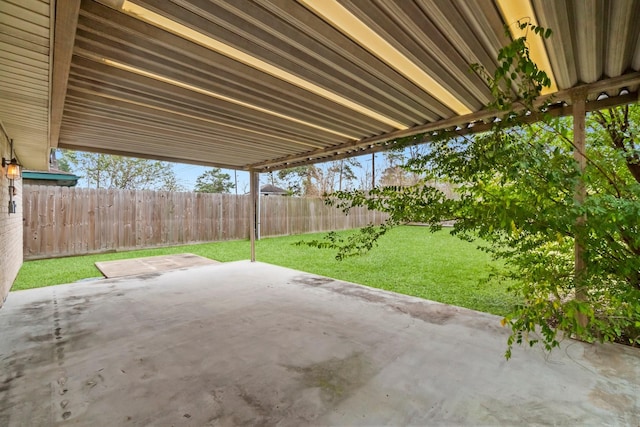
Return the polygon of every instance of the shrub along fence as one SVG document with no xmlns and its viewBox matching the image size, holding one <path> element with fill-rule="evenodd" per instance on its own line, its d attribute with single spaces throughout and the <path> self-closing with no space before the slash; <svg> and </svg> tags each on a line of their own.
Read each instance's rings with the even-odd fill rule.
<svg viewBox="0 0 640 427">
<path fill-rule="evenodd" d="M 194 243 L 249 238 L 250 216 L 250 196 L 244 195 L 193 193 L 137 190 L 95 189 L 24 185 L 23 191 L 24 233 L 24 259 L 35 259 Z M 261 197 L 260 210 L 260 235 L 264 237 L 356 228 L 373 223 L 378 224 L 385 220 L 387 215 L 361 208 L 352 209 L 348 216 L 339 210 L 325 205 L 321 199 L 274 196 Z"/>
</svg>

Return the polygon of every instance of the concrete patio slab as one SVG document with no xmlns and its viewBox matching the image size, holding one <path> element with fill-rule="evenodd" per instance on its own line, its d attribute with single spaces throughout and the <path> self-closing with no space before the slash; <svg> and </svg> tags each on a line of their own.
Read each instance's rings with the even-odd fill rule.
<svg viewBox="0 0 640 427">
<path fill-rule="evenodd" d="M 166 255 L 120 260 L 98 262 L 94 263 L 106 278 L 113 278 L 167 271 L 198 266 L 220 264 L 220 262 L 194 254 L 188 253 L 182 253 L 184 254 Z"/>
<path fill-rule="evenodd" d="M 535 349 L 516 349 L 510 362 L 503 359 L 507 331 L 500 327 L 498 317 L 360 286 L 261 263 L 240 262 L 132 277 L 71 284 L 11 293 L 0 313 L 0 426 L 86 426 L 367 425 L 509 425 L 613 425 L 636 426 L 640 424 L 640 350 L 617 345 L 591 345 L 568 340 L 549 356 Z"/>
</svg>

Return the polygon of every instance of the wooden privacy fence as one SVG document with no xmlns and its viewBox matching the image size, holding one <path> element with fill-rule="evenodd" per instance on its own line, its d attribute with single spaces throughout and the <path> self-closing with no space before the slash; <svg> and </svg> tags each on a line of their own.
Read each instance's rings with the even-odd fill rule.
<svg viewBox="0 0 640 427">
<path fill-rule="evenodd" d="M 55 257 L 183 244 L 248 238 L 250 223 L 250 196 L 243 195 L 194 193 L 177 193 L 161 191 L 136 190 L 96 189 L 25 185 L 23 189 L 24 235 L 24 259 L 31 259 Z M 362 208 L 353 208 L 348 216 L 337 209 L 327 206 L 319 199 L 273 196 L 261 197 L 260 210 L 260 233 L 263 237 L 355 228 L 384 221 L 387 215 Z"/>
</svg>

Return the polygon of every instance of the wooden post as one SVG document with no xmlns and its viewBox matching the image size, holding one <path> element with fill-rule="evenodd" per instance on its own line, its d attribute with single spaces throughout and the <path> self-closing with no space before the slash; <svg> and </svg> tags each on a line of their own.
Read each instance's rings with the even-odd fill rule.
<svg viewBox="0 0 640 427">
<path fill-rule="evenodd" d="M 586 166 L 585 124 L 586 114 L 586 90 L 582 89 L 572 93 L 573 129 L 574 158 L 577 163 L 580 174 L 584 173 Z M 586 264 L 584 258 L 584 243 L 578 231 L 575 237 L 575 241 L 574 246 L 576 291 L 575 298 L 579 301 L 586 301 L 586 293 L 582 283 L 584 274 L 586 270 Z M 584 203 L 586 199 L 586 188 L 581 176 L 575 190 L 575 201 L 580 205 Z M 575 220 L 578 229 L 582 228 L 586 222 L 586 216 L 581 216 Z M 581 326 L 585 327 L 588 319 L 584 314 L 578 313 L 578 321 Z"/>
<path fill-rule="evenodd" d="M 254 170 L 250 170 L 250 234 L 251 256 L 251 262 L 256 262 L 255 246 L 257 227 L 257 206 L 258 182 L 257 184 L 258 173 Z"/>
</svg>

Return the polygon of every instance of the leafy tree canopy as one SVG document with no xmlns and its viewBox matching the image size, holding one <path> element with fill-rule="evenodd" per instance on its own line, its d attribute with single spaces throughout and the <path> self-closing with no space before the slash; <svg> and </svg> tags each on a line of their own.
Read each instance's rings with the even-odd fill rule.
<svg viewBox="0 0 640 427">
<path fill-rule="evenodd" d="M 292 195 L 298 195 L 308 197 L 318 197 L 338 191 L 351 188 L 358 179 L 358 171 L 362 166 L 358 159 L 354 158 L 349 158 L 321 164 L 302 166 L 286 169 L 278 171 L 276 175 L 272 174 L 272 184 L 285 186 Z"/>
<path fill-rule="evenodd" d="M 213 168 L 206 171 L 197 178 L 194 190 L 195 192 L 210 193 L 229 193 L 231 189 L 235 188 L 235 184 L 231 180 L 230 175 L 222 172 L 220 168 Z"/>
<path fill-rule="evenodd" d="M 640 175 L 640 107 L 636 104 L 588 114 L 587 119 L 586 167 L 583 171 L 574 159 L 573 124 L 571 118 L 553 118 L 546 114 L 548 104 L 538 102 L 540 91 L 551 82 L 530 58 L 527 42 L 523 36 L 499 51 L 497 72 L 490 75 L 479 66 L 473 69 L 485 76 L 495 98 L 496 120 L 489 132 L 468 136 L 447 132 L 416 136 L 399 142 L 409 145 L 429 140 L 428 150 L 402 164 L 405 170 L 423 177 L 419 183 L 405 187 L 380 187 L 371 191 L 338 192 L 327 202 L 346 209 L 362 205 L 390 213 L 390 220 L 380 227 L 371 226 L 346 239 L 337 239 L 335 233 L 311 245 L 338 249 L 338 259 L 367 251 L 390 227 L 409 221 L 429 223 L 435 231 L 443 221 L 456 221 L 451 233 L 465 240 L 478 240 L 480 247 L 505 263 L 505 269 L 496 273 L 494 280 L 504 280 L 522 302 L 502 321 L 512 329 L 506 354 L 508 359 L 514 343 L 542 343 L 548 351 L 557 346 L 562 336 L 559 331 L 587 340 L 614 341 L 640 345 Z M 577 270 L 574 265 L 574 248 L 576 240 L 584 247 L 585 268 Z M 456 197 L 450 197 L 428 182 L 449 182 L 456 188 Z M 520 23 L 521 27 L 544 37 L 550 37 L 550 31 L 527 23 Z M 584 202 L 575 196 L 578 188 L 585 188 L 587 196 Z"/>
<path fill-rule="evenodd" d="M 86 183 L 88 187 L 97 188 L 140 189 L 145 189 L 175 191 L 182 191 L 182 187 L 178 183 L 175 175 L 168 162 L 96 153 L 81 152 L 69 150 L 60 150 L 61 157 L 58 161 L 61 170 L 70 171 L 80 176 Z"/>
</svg>

